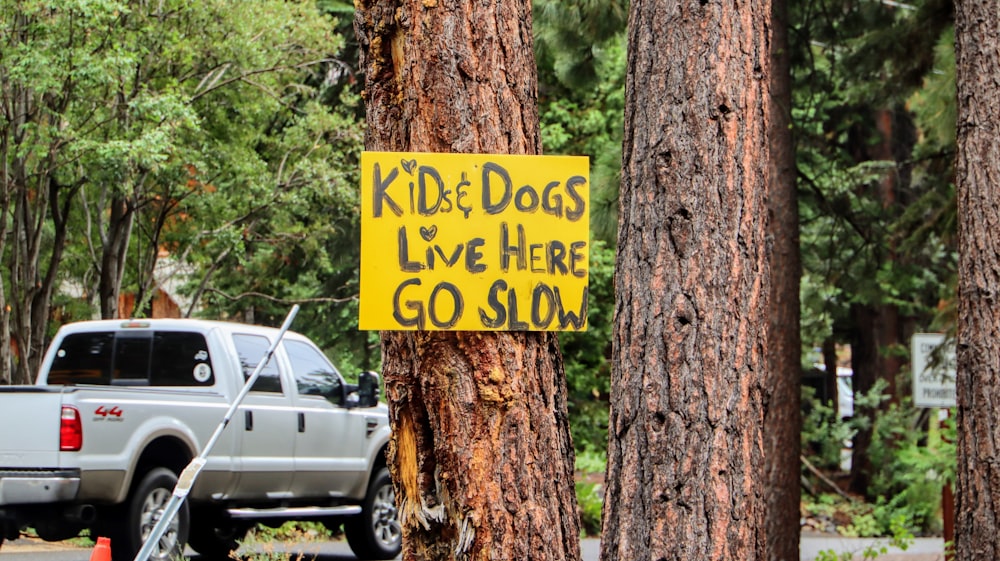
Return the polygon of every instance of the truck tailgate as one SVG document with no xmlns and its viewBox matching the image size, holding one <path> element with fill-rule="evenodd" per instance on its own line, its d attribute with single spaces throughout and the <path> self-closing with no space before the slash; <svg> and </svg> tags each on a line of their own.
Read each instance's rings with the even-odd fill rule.
<svg viewBox="0 0 1000 561">
<path fill-rule="evenodd" d="M 61 387 L 17 386 L 0 388 L 0 426 L 4 427 L 0 434 L 0 468 L 58 468 L 59 454 L 61 405 L 62 401 Z"/>
</svg>

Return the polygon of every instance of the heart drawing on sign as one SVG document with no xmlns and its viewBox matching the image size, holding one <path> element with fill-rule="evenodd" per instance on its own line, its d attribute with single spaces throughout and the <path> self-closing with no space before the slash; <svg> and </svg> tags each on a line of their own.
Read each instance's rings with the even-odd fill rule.
<svg viewBox="0 0 1000 561">
<path fill-rule="evenodd" d="M 429 242 L 433 240 L 437 233 L 437 225 L 428 228 L 421 226 L 420 229 L 420 235 L 425 241 Z"/>
<path fill-rule="evenodd" d="M 408 174 L 412 175 L 413 171 L 416 167 L 417 163 L 415 159 L 408 160 L 401 160 L 401 164 L 403 168 Z"/>
</svg>

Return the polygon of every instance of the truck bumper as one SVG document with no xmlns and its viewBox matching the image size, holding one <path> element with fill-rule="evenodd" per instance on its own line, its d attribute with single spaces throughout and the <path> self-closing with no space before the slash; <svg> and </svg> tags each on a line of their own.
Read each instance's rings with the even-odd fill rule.
<svg viewBox="0 0 1000 561">
<path fill-rule="evenodd" d="M 70 501 L 76 498 L 80 484 L 80 473 L 78 469 L 58 470 L 7 470 L 0 468 L 0 505 L 15 504 L 34 504 L 64 502 Z"/>
</svg>

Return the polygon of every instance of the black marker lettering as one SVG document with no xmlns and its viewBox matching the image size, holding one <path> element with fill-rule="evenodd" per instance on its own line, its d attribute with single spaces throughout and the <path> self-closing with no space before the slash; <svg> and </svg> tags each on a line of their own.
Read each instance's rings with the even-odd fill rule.
<svg viewBox="0 0 1000 561">
<path fill-rule="evenodd" d="M 501 269 L 506 273 L 509 269 L 510 256 L 515 253 L 517 260 L 517 270 L 525 270 L 527 267 L 527 253 L 525 232 L 523 226 L 519 224 L 517 227 L 517 245 L 510 245 L 508 224 L 505 222 L 501 224 L 500 245 L 500 263 Z"/>
<path fill-rule="evenodd" d="M 418 272 L 424 269 L 424 265 L 418 262 L 410 261 L 408 255 L 408 242 L 407 238 L 406 227 L 404 226 L 399 228 L 398 233 L 398 239 L 397 243 L 398 247 L 398 260 L 401 271 L 412 272 Z"/>
<path fill-rule="evenodd" d="M 573 275 L 579 278 L 583 278 L 587 276 L 587 270 L 582 268 L 578 269 L 577 266 L 579 262 L 583 262 L 585 258 L 581 251 L 587 246 L 587 242 L 579 241 L 571 243 L 570 256 L 570 267 Z"/>
<path fill-rule="evenodd" d="M 403 212 L 401 207 L 386 193 L 391 184 L 398 175 L 398 168 L 393 168 L 384 182 L 381 175 L 381 169 L 379 163 L 374 163 L 373 215 L 374 219 L 382 217 L 382 207 L 383 201 L 387 204 L 390 210 L 397 216 L 402 216 Z"/>
<path fill-rule="evenodd" d="M 551 288 L 540 282 L 533 291 L 532 298 L 532 323 L 536 329 L 546 329 L 552 321 L 556 311 L 555 296 Z M 547 299 L 547 314 L 542 318 L 541 311 L 541 303 L 543 297 Z"/>
<path fill-rule="evenodd" d="M 586 211 L 586 204 L 582 197 L 577 191 L 576 187 L 579 185 L 586 185 L 587 179 L 581 176 L 572 176 L 566 182 L 566 187 L 569 197 L 574 201 L 575 205 L 574 209 L 566 208 L 566 215 L 567 219 L 575 222 L 585 215 Z"/>
<path fill-rule="evenodd" d="M 566 252 L 566 248 L 564 243 L 556 239 L 549 243 L 547 248 L 548 258 L 548 274 L 555 274 L 557 271 L 565 276 L 569 272 L 565 262 Z"/>
<path fill-rule="evenodd" d="M 429 166 L 420 166 L 418 173 L 419 190 L 418 197 L 418 213 L 424 216 L 431 216 L 436 213 L 441 206 L 446 197 L 446 192 L 444 183 L 437 170 Z M 427 179 L 429 176 L 432 181 L 435 198 L 433 205 L 428 205 L 428 190 Z"/>
<path fill-rule="evenodd" d="M 537 193 L 531 185 L 523 185 L 516 193 L 514 198 L 515 206 L 520 212 L 533 212 L 537 209 L 539 202 L 539 197 Z M 525 202 L 524 198 L 527 198 L 527 202 Z"/>
<path fill-rule="evenodd" d="M 508 172 L 502 167 L 497 164 L 490 162 L 483 164 L 482 173 L 482 198 L 483 208 L 486 213 L 491 215 L 500 213 L 507 208 L 511 200 L 512 183 Z M 504 186 L 502 195 L 497 203 L 493 204 L 491 190 L 492 186 L 490 176 L 495 175 L 499 176 L 502 181 Z"/>
<path fill-rule="evenodd" d="M 464 308 L 464 304 L 462 296 L 460 292 L 456 286 L 447 282 L 440 282 L 433 290 L 430 296 L 428 310 L 431 322 L 437 327 L 441 329 L 450 329 L 455 325 L 462 315 Z M 452 315 L 447 319 L 443 321 L 438 318 L 437 311 L 437 299 L 439 294 L 442 290 L 448 292 L 452 298 L 453 308 Z"/>
<path fill-rule="evenodd" d="M 508 330 L 515 331 L 525 331 L 529 329 L 528 322 L 518 321 L 518 314 L 516 289 L 512 288 L 508 292 L 508 307 L 509 319 Z"/>
<path fill-rule="evenodd" d="M 499 299 L 499 292 L 506 290 L 507 286 L 506 282 L 502 280 L 497 280 L 491 286 L 488 295 L 488 304 L 493 309 L 496 314 L 496 318 L 492 318 L 481 308 L 479 309 L 480 319 L 482 326 L 493 329 L 501 327 L 506 321 L 506 311 Z"/>
<path fill-rule="evenodd" d="M 407 309 L 417 312 L 415 317 L 406 317 L 402 315 L 402 310 L 400 306 L 400 301 L 402 290 L 408 286 L 420 286 L 422 282 L 418 279 L 408 279 L 399 285 L 396 290 L 393 297 L 393 317 L 402 327 L 411 327 L 415 326 L 419 329 L 423 329 L 424 325 L 424 314 L 422 304 L 418 301 L 408 301 L 404 304 Z"/>
<path fill-rule="evenodd" d="M 488 269 L 486 265 L 478 262 L 483 256 L 482 252 L 477 249 L 481 247 L 485 244 L 485 240 L 482 238 L 474 238 L 467 243 L 466 256 L 465 262 L 467 271 L 471 273 L 481 273 Z"/>
<path fill-rule="evenodd" d="M 450 257 L 445 255 L 443 251 L 440 246 L 436 245 L 435 244 L 434 248 L 438 255 L 443 259 L 447 266 L 451 267 L 457 262 L 462 252 L 463 246 L 462 244 L 458 244 L 455 249 L 452 253 Z"/>
<path fill-rule="evenodd" d="M 546 213 L 561 218 L 563 213 L 562 195 L 557 194 L 550 196 L 551 191 L 560 185 L 559 181 L 554 181 L 547 184 L 542 193 L 542 210 Z"/>
<path fill-rule="evenodd" d="M 572 310 L 568 311 L 564 309 L 559 287 L 555 287 L 554 290 L 556 305 L 558 309 L 559 321 L 560 329 L 565 329 L 568 325 L 572 324 L 575 330 L 581 330 L 584 326 L 586 322 L 588 306 L 588 299 L 589 287 L 584 288 L 581 300 L 581 306 L 578 313 L 574 313 Z"/>
<path fill-rule="evenodd" d="M 530 257 L 529 259 L 531 272 L 541 273 L 545 271 L 544 261 L 545 257 L 545 253 L 540 251 L 536 252 L 536 250 L 540 250 L 545 246 L 542 244 L 529 244 L 529 253 Z M 536 262 L 540 261 L 544 264 L 536 266 Z"/>
</svg>

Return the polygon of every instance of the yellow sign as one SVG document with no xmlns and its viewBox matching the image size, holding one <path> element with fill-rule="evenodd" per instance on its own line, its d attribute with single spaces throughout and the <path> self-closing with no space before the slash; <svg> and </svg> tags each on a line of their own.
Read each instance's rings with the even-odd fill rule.
<svg viewBox="0 0 1000 561">
<path fill-rule="evenodd" d="M 417 153 L 363 152 L 361 162 L 361 226 L 360 329 L 380 330 L 586 330 L 589 254 L 589 163 L 587 157 Z"/>
</svg>

